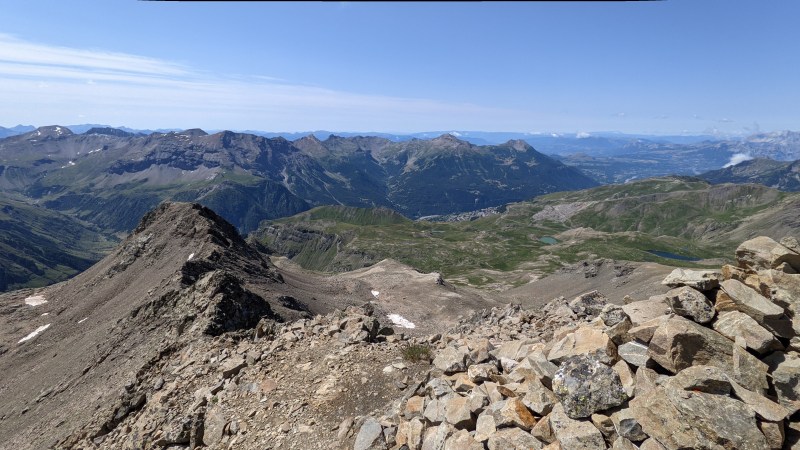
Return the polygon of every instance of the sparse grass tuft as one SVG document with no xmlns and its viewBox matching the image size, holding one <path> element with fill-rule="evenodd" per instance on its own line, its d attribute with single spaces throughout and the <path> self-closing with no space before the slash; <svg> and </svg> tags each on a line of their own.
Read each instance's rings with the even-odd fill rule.
<svg viewBox="0 0 800 450">
<path fill-rule="evenodd" d="M 405 347 L 402 351 L 402 355 L 405 360 L 413 362 L 417 362 L 422 361 L 429 362 L 431 359 L 431 350 L 429 346 L 424 344 L 410 344 Z"/>
</svg>

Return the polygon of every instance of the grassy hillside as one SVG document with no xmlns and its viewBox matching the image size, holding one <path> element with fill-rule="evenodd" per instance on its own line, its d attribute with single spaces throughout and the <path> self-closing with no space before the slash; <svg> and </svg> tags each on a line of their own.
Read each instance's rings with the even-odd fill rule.
<svg viewBox="0 0 800 450">
<path fill-rule="evenodd" d="M 114 241 L 68 216 L 39 207 L 13 200 L 0 198 L 0 291 L 43 286 L 66 279 L 84 270 L 93 264 L 114 245 Z"/>
</svg>

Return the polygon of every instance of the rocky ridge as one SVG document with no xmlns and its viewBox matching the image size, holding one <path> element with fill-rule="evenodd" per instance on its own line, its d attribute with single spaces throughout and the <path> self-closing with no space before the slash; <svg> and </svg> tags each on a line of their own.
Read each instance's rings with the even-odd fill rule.
<svg viewBox="0 0 800 450">
<path fill-rule="evenodd" d="M 212 211 L 197 204 L 165 203 L 143 217 L 138 227 L 115 251 L 80 275 L 64 283 L 37 290 L 15 291 L 0 298 L 0 373 L 0 392 L 5 407 L 0 414 L 0 448 L 45 448 L 74 442 L 63 437 L 74 436 L 76 427 L 83 434 L 98 438 L 114 430 L 126 417 L 143 406 L 148 394 L 138 383 L 141 373 L 198 339 L 226 336 L 254 328 L 263 317 L 280 322 L 310 316 L 327 308 L 322 300 L 307 307 L 310 296 L 286 283 L 276 268 L 241 238 L 235 228 Z"/>
<path fill-rule="evenodd" d="M 674 449 L 678 448 L 735 449 L 795 448 L 799 444 L 800 376 L 800 316 L 796 315 L 800 300 L 800 264 L 797 241 L 791 238 L 780 243 L 762 236 L 743 243 L 736 251 L 738 266 L 725 266 L 719 271 L 676 270 L 664 282 L 675 289 L 664 294 L 618 306 L 594 291 L 568 301 L 559 298 L 536 312 L 510 306 L 477 314 L 440 338 L 429 379 L 412 395 L 380 416 L 366 420 L 352 442 L 356 450 L 377 449 Z"/>
<path fill-rule="evenodd" d="M 442 310 L 469 311 L 487 307 L 479 297 L 448 285 L 436 274 L 423 274 L 387 260 L 368 270 L 331 277 L 277 267 L 241 238 L 234 227 L 212 211 L 198 204 L 164 203 L 143 217 L 133 233 L 106 258 L 71 280 L 44 288 L 0 294 L 0 449 L 83 448 L 180 448 L 201 443 L 259 448 L 276 442 L 308 449 L 310 427 L 319 433 L 341 423 L 341 415 L 364 416 L 406 386 L 426 364 L 403 364 L 401 356 L 407 337 L 383 325 L 395 321 L 411 336 L 433 331 L 433 320 L 445 328 L 458 321 Z M 230 426 L 216 438 L 214 421 L 205 424 L 205 416 Z M 316 448 L 326 448 L 335 436 L 323 433 Z M 410 309 L 413 299 L 431 314 Z M 272 429 L 264 420 L 282 418 Z M 261 430 L 244 440 L 247 428 Z M 366 309 L 347 308 L 372 301 Z M 257 414 L 266 406 L 270 414 Z M 296 424 L 302 431 L 289 433 Z"/>
</svg>

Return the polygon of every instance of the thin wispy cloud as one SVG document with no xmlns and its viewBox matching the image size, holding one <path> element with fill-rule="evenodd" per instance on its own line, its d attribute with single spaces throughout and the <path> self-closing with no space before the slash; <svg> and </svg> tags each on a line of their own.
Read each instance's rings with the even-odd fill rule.
<svg viewBox="0 0 800 450">
<path fill-rule="evenodd" d="M 178 64 L 140 56 L 96 50 L 89 50 L 47 45 L 29 42 L 6 34 L 0 34 L 0 61 L 22 67 L 27 66 L 31 68 L 42 67 L 67 68 L 71 67 L 82 71 L 143 74 L 151 76 L 165 76 L 184 75 L 188 74 L 188 69 Z"/>
<path fill-rule="evenodd" d="M 519 111 L 426 99 L 368 95 L 294 83 L 263 75 L 248 76 L 205 73 L 185 65 L 142 56 L 96 50 L 77 49 L 29 42 L 12 36 L 0 34 L 0 120 L 5 122 L 68 123 L 79 118 L 87 121 L 139 127 L 186 127 L 203 126 L 212 128 L 289 130 L 326 129 L 349 130 L 357 122 L 363 130 L 443 129 L 486 128 L 487 120 L 514 126 L 523 114 Z"/>
</svg>

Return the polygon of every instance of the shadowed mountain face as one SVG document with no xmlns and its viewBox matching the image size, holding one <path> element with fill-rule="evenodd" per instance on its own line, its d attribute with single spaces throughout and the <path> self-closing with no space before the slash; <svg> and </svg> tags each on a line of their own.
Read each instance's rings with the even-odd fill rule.
<svg viewBox="0 0 800 450">
<path fill-rule="evenodd" d="M 800 191 L 800 161 L 786 162 L 767 159 L 755 159 L 745 161 L 733 166 L 705 173 L 700 177 L 714 184 L 727 183 L 756 183 L 784 191 Z"/>
<path fill-rule="evenodd" d="M 436 139 L 395 143 L 378 137 L 329 138 L 322 142 L 312 136 L 295 141 L 225 131 L 210 135 L 201 130 L 137 135 L 106 128 L 95 128 L 84 134 L 73 134 L 66 127 L 52 126 L 0 140 L 0 189 L 37 201 L 49 208 L 65 212 L 112 232 L 130 231 L 140 216 L 164 199 L 197 201 L 214 208 L 244 233 L 256 228 L 259 221 L 295 214 L 316 205 L 387 206 L 410 216 L 459 212 L 526 199 L 542 193 L 583 188 L 595 185 L 589 178 L 539 153 L 520 140 L 497 146 L 479 147 L 446 135 Z"/>
<path fill-rule="evenodd" d="M 54 283 L 87 269 L 114 245 L 115 241 L 105 236 L 96 229 L 67 215 L 38 206 L 33 206 L 23 202 L 0 197 L 0 292 L 25 287 L 38 287 Z"/>
</svg>

